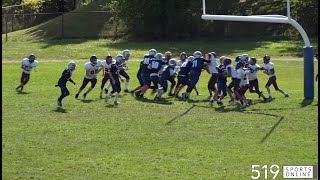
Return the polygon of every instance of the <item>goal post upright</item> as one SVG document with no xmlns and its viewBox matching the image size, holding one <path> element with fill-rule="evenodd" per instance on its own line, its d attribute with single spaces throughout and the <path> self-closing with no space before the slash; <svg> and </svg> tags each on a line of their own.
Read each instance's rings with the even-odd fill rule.
<svg viewBox="0 0 320 180">
<path fill-rule="evenodd" d="M 301 25 L 291 18 L 290 11 L 290 0 L 287 0 L 287 16 L 279 15 L 256 15 L 246 16 L 224 15 L 207 15 L 206 13 L 205 4 L 205 0 L 203 0 L 203 15 L 200 17 L 205 20 L 209 20 L 232 21 L 238 21 L 255 22 L 278 23 L 286 24 L 290 24 L 298 30 L 303 39 L 305 46 L 303 47 L 304 61 L 304 95 L 305 99 L 313 99 L 314 97 L 314 60 L 313 49 L 311 45 L 308 37 L 305 31 L 301 26 Z"/>
</svg>

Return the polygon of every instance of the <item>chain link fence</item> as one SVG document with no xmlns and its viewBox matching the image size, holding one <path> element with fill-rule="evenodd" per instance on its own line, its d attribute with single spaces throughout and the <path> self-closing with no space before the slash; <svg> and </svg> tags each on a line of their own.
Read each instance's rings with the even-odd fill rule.
<svg viewBox="0 0 320 180">
<path fill-rule="evenodd" d="M 107 11 L 97 11 L 79 12 L 74 11 L 66 13 L 61 12 L 47 13 L 39 13 L 35 14 L 31 13 L 27 14 L 2 14 L 2 34 L 6 34 L 6 42 L 8 39 L 9 33 L 15 31 L 23 29 L 30 28 L 31 29 L 27 32 L 31 32 L 33 36 L 37 36 L 47 38 L 100 38 L 109 37 L 114 38 L 119 36 L 119 22 L 114 19 L 112 13 Z"/>
</svg>

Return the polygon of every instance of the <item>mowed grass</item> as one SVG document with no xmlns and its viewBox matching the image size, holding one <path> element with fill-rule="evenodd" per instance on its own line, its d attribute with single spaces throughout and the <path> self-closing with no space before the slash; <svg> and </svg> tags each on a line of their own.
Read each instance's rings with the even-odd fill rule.
<svg viewBox="0 0 320 180">
<path fill-rule="evenodd" d="M 192 102 L 176 100 L 165 95 L 167 103 L 155 103 L 150 91 L 146 95 L 146 100 L 137 100 L 129 94 L 121 93 L 119 100 L 121 104 L 117 107 L 112 106 L 113 98 L 108 103 L 99 98 L 101 77 L 99 73 L 97 86 L 87 96 L 87 101 L 77 100 L 73 97 L 81 85 L 84 74 L 84 60 L 76 60 L 78 67 L 73 75 L 76 85 L 68 84 L 71 95 L 63 100 L 66 111 L 57 111 L 56 102 L 61 89 L 54 87 L 69 59 L 64 57 L 69 54 L 55 52 L 55 57 L 44 48 L 43 52 L 29 47 L 38 45 L 32 44 L 26 46 L 22 53 L 12 47 L 3 46 L 3 59 L 8 61 L 2 64 L 2 116 L 2 179 L 229 179 L 251 179 L 251 165 L 256 164 L 269 166 L 276 164 L 280 166 L 280 173 L 276 179 L 282 179 L 282 165 L 318 165 L 318 91 L 316 82 L 314 101 L 303 101 L 303 62 L 296 58 L 292 61 L 274 59 L 279 87 L 289 93 L 290 97 L 286 98 L 272 88 L 274 100 L 263 104 L 256 94 L 247 93 L 248 97 L 253 99 L 253 105 L 243 110 L 235 106 L 219 107 L 216 103 L 212 106 L 208 105 L 206 87 L 209 76 L 204 70 L 197 86 L 202 95 L 191 94 Z M 23 93 L 17 93 L 14 88 L 18 86 L 21 73 L 19 60 L 32 50 L 38 55 L 40 63 L 37 72 L 32 72 L 30 81 L 25 87 Z M 128 72 L 132 80 L 130 86 L 131 90 L 138 85 L 136 78 L 138 62 L 132 61 Z M 94 49 L 89 48 L 74 55 L 87 57 L 94 53 Z M 266 92 L 264 85 L 268 78 L 260 71 L 259 76 L 261 89 Z M 61 62 L 47 62 L 45 57 L 61 60 Z M 96 50 L 104 53 L 109 48 L 101 49 Z M 318 71 L 316 60 L 315 65 L 315 75 Z M 262 179 L 265 173 L 260 169 Z M 70 44 L 68 48 L 78 46 Z M 229 98 L 223 100 L 226 105 Z M 269 172 L 268 179 L 273 176 Z M 116 51 L 121 52 L 122 47 Z"/>
</svg>

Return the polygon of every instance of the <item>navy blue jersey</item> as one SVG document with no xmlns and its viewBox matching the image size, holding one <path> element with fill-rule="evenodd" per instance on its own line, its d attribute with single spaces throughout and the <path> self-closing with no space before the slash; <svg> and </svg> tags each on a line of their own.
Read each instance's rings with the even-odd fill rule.
<svg viewBox="0 0 320 180">
<path fill-rule="evenodd" d="M 163 80 L 167 80 L 170 79 L 171 76 L 173 76 L 175 67 L 171 66 L 165 66 L 163 70 L 163 72 L 161 76 L 162 81 Z"/>
<path fill-rule="evenodd" d="M 191 61 L 187 61 L 189 62 L 184 62 L 181 66 L 179 73 L 179 75 L 184 76 L 188 76 L 188 74 L 190 71 L 193 64 Z"/>
<path fill-rule="evenodd" d="M 72 75 L 72 71 L 70 69 L 66 68 L 63 72 L 61 77 L 60 78 L 58 82 L 58 84 L 66 83 L 71 77 Z"/>
<path fill-rule="evenodd" d="M 143 61 L 141 61 L 140 64 L 137 74 L 140 75 L 141 73 L 141 72 Z"/>
<path fill-rule="evenodd" d="M 152 59 L 150 62 L 149 66 L 151 69 L 150 68 L 150 73 L 158 73 L 162 66 L 162 62 L 163 61 L 159 60 Z"/>
<path fill-rule="evenodd" d="M 150 73 L 150 70 L 147 68 L 150 63 L 151 60 L 154 59 L 154 56 L 150 55 L 145 55 L 142 63 L 141 69 L 141 73 Z"/>
<path fill-rule="evenodd" d="M 168 65 L 169 61 L 170 60 L 168 60 L 164 58 L 163 57 L 162 64 L 163 65 Z"/>
<path fill-rule="evenodd" d="M 110 71 L 112 75 L 115 80 L 119 80 L 118 68 L 117 64 L 112 64 L 110 70 Z"/>
<path fill-rule="evenodd" d="M 195 58 L 192 62 L 193 64 L 191 69 L 194 70 L 201 71 L 203 68 L 205 62 L 209 62 L 203 58 Z"/>
<path fill-rule="evenodd" d="M 225 77 L 223 73 L 227 70 L 226 69 L 225 66 L 221 65 L 220 65 L 216 67 L 218 71 L 218 81 L 221 82 L 227 82 L 227 77 Z"/>
</svg>

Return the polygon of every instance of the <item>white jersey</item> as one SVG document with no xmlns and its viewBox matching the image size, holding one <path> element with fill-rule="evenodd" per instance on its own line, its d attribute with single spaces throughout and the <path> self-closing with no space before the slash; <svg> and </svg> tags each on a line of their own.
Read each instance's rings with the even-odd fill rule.
<svg viewBox="0 0 320 180">
<path fill-rule="evenodd" d="M 104 73 L 106 73 L 110 71 L 111 65 L 116 63 L 115 59 L 114 61 L 113 59 L 112 61 L 109 65 L 106 61 L 101 61 L 101 67 L 104 68 Z"/>
<path fill-rule="evenodd" d="M 237 71 L 240 77 L 240 85 L 239 83 L 240 87 L 242 87 L 248 84 L 247 76 L 248 72 L 249 71 L 245 71 L 243 68 L 239 68 Z"/>
<path fill-rule="evenodd" d="M 248 71 L 249 70 L 248 76 L 248 80 L 250 81 L 254 80 L 258 78 L 257 76 L 257 72 L 260 70 L 260 66 L 257 64 L 253 64 L 255 65 L 249 65 Z"/>
<path fill-rule="evenodd" d="M 271 69 L 274 69 L 274 64 L 271 62 L 270 62 L 266 64 L 262 67 L 268 72 L 268 76 L 271 77 L 275 76 L 277 74 L 273 73 L 275 74 L 269 74 L 271 73 Z"/>
<path fill-rule="evenodd" d="M 188 61 L 184 60 L 186 61 L 178 60 L 176 63 L 176 67 L 177 65 L 179 69 L 185 61 L 186 62 Z"/>
<path fill-rule="evenodd" d="M 99 60 L 98 59 L 97 64 L 93 65 L 92 66 L 91 62 L 87 62 L 85 65 L 85 69 L 86 71 L 90 71 L 90 75 L 88 76 L 86 75 L 85 77 L 88 79 L 93 79 L 97 78 L 97 76 L 99 68 L 101 68 L 101 61 Z"/>
<path fill-rule="evenodd" d="M 208 65 L 208 69 L 211 75 L 212 74 L 218 74 L 217 68 L 216 67 L 218 66 L 216 58 L 213 56 L 212 56 L 209 64 Z"/>
<path fill-rule="evenodd" d="M 230 64 L 226 66 L 226 70 L 228 73 L 230 67 L 231 75 L 232 78 L 241 79 L 237 71 L 233 65 Z"/>
<path fill-rule="evenodd" d="M 38 61 L 36 60 L 35 60 L 31 63 L 30 63 L 28 58 L 24 58 L 21 62 L 21 67 L 23 72 L 27 74 L 30 74 L 32 69 L 33 68 L 37 66 L 38 65 Z"/>
</svg>

